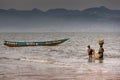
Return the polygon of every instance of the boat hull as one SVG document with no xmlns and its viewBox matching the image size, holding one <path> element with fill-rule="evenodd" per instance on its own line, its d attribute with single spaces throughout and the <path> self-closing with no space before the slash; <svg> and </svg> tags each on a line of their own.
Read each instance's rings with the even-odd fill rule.
<svg viewBox="0 0 120 80">
<path fill-rule="evenodd" d="M 18 42 L 8 41 L 4 41 L 4 45 L 11 47 L 18 47 L 31 46 L 55 46 L 64 42 L 68 40 L 69 39 L 62 39 L 58 40 L 51 41 L 37 42 Z"/>
</svg>

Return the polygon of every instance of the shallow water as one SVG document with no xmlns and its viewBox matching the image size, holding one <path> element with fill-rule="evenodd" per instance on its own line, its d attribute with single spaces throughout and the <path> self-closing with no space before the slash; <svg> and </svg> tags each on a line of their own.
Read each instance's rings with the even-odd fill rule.
<svg viewBox="0 0 120 80">
<path fill-rule="evenodd" d="M 0 33 L 0 80 L 120 80 L 120 54 L 119 55 L 120 49 L 120 33 L 91 33 L 67 32 L 62 33 L 56 32 L 54 33 Z M 65 38 L 69 38 L 71 39 L 57 46 L 44 46 L 24 47 L 8 47 L 3 45 L 3 41 L 5 40 L 16 41 L 44 41 L 62 39 Z M 97 42 L 98 39 L 104 39 L 105 41 L 104 48 L 105 50 L 104 55 L 104 59 L 101 63 L 97 60 L 96 60 L 92 62 L 88 62 L 87 49 L 86 45 L 91 45 L 91 47 L 98 51 L 99 46 Z"/>
</svg>

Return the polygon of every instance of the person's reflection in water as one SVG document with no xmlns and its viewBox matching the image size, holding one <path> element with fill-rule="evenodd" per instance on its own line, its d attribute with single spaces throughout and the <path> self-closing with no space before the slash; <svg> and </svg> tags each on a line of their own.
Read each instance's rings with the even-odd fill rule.
<svg viewBox="0 0 120 80">
<path fill-rule="evenodd" d="M 100 58 L 99 63 L 103 63 L 103 59 L 101 59 Z"/>
<path fill-rule="evenodd" d="M 96 63 L 103 63 L 103 60 L 101 59 L 93 61 Z"/>
</svg>

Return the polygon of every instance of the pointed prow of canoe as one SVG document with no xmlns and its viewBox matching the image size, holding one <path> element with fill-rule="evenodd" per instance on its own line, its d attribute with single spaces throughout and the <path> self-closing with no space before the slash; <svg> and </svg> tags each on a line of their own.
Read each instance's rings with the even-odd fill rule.
<svg viewBox="0 0 120 80">
<path fill-rule="evenodd" d="M 63 39 L 57 40 L 49 41 L 35 42 L 23 42 L 9 41 L 4 41 L 4 45 L 11 47 L 17 47 L 30 46 L 55 46 L 64 42 L 70 39 L 68 37 L 67 39 Z"/>
</svg>

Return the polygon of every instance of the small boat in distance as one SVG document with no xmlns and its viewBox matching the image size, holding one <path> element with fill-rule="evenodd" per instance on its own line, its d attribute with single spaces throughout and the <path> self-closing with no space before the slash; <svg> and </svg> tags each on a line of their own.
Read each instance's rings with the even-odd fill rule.
<svg viewBox="0 0 120 80">
<path fill-rule="evenodd" d="M 12 41 L 4 41 L 4 45 L 11 47 L 18 47 L 31 46 L 55 46 L 64 42 L 68 40 L 69 38 L 65 39 L 63 39 L 57 40 L 49 41 L 35 42 L 18 42 L 14 41 L 16 42 Z"/>
</svg>

